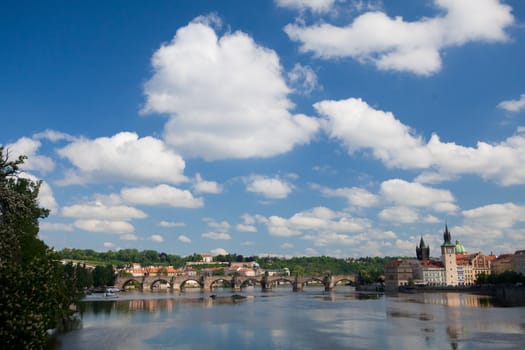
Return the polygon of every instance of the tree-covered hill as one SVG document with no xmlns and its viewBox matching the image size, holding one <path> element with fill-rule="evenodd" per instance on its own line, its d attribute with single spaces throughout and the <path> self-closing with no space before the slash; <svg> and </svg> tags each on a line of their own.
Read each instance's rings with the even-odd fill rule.
<svg viewBox="0 0 525 350">
<path fill-rule="evenodd" d="M 375 257 L 349 258 L 345 259 L 326 256 L 314 257 L 294 257 L 290 258 L 263 256 L 246 256 L 233 254 L 215 256 L 213 261 L 222 262 L 258 262 L 260 269 L 277 269 L 288 268 L 292 274 L 305 274 L 312 275 L 329 273 L 334 274 L 355 274 L 360 273 L 365 282 L 373 282 L 383 275 L 385 263 L 396 258 L 392 257 Z M 126 249 L 115 251 L 99 252 L 89 249 L 77 249 L 65 248 L 58 253 L 62 258 L 97 265 L 112 264 L 117 267 L 123 267 L 135 263 L 139 263 L 143 266 L 158 265 L 181 267 L 187 262 L 200 260 L 201 256 L 197 254 L 184 257 L 151 250 Z"/>
</svg>

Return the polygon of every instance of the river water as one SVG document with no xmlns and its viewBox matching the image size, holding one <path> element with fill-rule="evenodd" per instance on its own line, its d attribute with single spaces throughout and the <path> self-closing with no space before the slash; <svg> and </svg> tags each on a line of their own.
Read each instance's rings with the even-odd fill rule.
<svg viewBox="0 0 525 350">
<path fill-rule="evenodd" d="M 254 289 L 243 290 L 240 294 L 248 298 L 234 301 L 229 290 L 218 291 L 215 298 L 210 298 L 210 293 L 189 292 L 181 293 L 156 293 L 148 292 L 122 293 L 117 300 L 94 300 L 83 302 L 80 308 L 83 328 L 61 335 L 58 340 L 58 349 L 87 349 L 92 350 L 115 349 L 191 349 L 222 350 L 251 349 L 255 350 L 282 349 L 410 349 L 525 349 L 525 307 L 499 307 L 490 297 L 460 293 L 428 293 L 387 295 L 355 292 L 351 287 L 340 287 L 332 292 L 324 292 L 321 288 L 310 287 L 296 294 L 289 288 L 276 288 L 271 292 L 264 293 Z"/>
</svg>

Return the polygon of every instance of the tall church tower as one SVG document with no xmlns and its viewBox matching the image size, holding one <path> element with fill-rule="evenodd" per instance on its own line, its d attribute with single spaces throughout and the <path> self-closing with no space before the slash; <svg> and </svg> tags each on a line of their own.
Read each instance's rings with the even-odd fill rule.
<svg viewBox="0 0 525 350">
<path fill-rule="evenodd" d="M 419 246 L 416 246 L 416 255 L 418 260 L 429 260 L 430 252 L 429 254 L 430 248 L 425 243 L 422 236 L 421 237 Z"/>
<path fill-rule="evenodd" d="M 446 223 L 445 230 L 443 235 L 444 239 L 444 242 L 441 246 L 441 256 L 442 262 L 445 268 L 445 281 L 447 286 L 458 286 L 458 278 L 456 258 L 456 245 L 451 242 L 451 235 L 448 229 L 448 225 Z"/>
</svg>

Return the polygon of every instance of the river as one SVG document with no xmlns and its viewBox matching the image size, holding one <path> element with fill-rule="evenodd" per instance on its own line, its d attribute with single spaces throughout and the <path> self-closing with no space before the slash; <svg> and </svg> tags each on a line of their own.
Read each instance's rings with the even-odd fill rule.
<svg viewBox="0 0 525 350">
<path fill-rule="evenodd" d="M 351 287 L 340 287 L 332 292 L 324 292 L 321 288 L 310 287 L 301 292 L 292 292 L 290 288 L 280 287 L 265 293 L 252 288 L 239 293 L 248 298 L 235 301 L 231 298 L 232 293 L 226 290 L 216 292 L 217 298 L 210 298 L 211 293 L 189 292 L 181 293 L 123 292 L 117 300 L 93 300 L 83 302 L 80 307 L 82 327 L 58 337 L 58 349 L 87 349 L 91 350 L 122 349 L 132 350 L 147 349 L 234 349 L 266 350 L 271 349 L 407 349 L 523 349 L 525 345 L 525 307 L 499 307 L 490 297 L 458 293 L 428 293 L 387 295 L 355 292 Z"/>
</svg>

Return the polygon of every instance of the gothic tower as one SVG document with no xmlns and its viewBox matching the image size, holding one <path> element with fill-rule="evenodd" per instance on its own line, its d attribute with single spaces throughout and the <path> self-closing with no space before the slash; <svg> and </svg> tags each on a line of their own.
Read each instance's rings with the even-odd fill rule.
<svg viewBox="0 0 525 350">
<path fill-rule="evenodd" d="M 445 227 L 444 235 L 443 233 L 444 242 L 441 246 L 441 257 L 445 270 L 445 279 L 446 285 L 457 286 L 458 284 L 458 278 L 456 258 L 456 245 L 451 242 L 451 235 L 448 229 L 448 224 Z"/>
<path fill-rule="evenodd" d="M 419 246 L 420 247 L 416 246 L 416 251 L 417 259 L 420 260 L 429 260 L 430 253 L 429 252 L 429 246 L 426 246 L 422 236 L 421 237 L 419 245 Z"/>
</svg>

